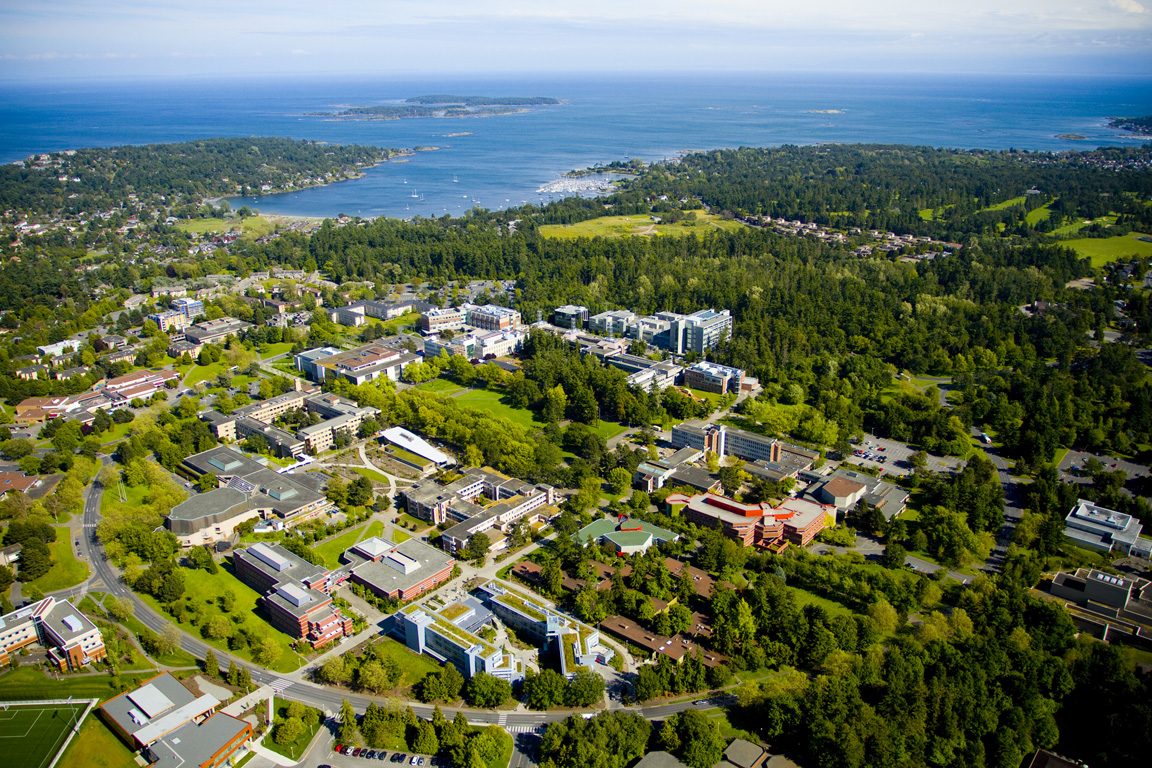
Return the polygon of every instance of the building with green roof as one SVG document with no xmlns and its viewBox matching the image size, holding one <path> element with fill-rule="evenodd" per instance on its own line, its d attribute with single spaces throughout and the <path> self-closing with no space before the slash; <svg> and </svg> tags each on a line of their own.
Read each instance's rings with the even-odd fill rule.
<svg viewBox="0 0 1152 768">
<path fill-rule="evenodd" d="M 679 538 L 677 534 L 650 523 L 621 516 L 619 522 L 606 518 L 594 521 L 577 532 L 576 537 L 582 544 L 607 542 L 621 555 L 643 553 L 653 546 L 666 541 L 674 541 Z"/>
</svg>

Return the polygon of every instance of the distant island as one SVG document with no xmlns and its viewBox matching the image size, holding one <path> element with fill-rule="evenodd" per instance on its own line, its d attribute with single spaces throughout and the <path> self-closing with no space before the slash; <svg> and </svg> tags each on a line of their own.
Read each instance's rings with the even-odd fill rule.
<svg viewBox="0 0 1152 768">
<path fill-rule="evenodd" d="M 463 96 L 447 94 L 433 94 L 408 98 L 401 104 L 348 107 L 338 112 L 313 112 L 306 115 L 341 120 L 385 120 L 423 118 L 447 118 L 478 117 L 518 113 L 527 111 L 526 107 L 559 105 L 561 101 L 547 97 L 503 97 Z"/>
<path fill-rule="evenodd" d="M 1142 135 L 1152 135 L 1152 116 L 1144 116 L 1146 117 L 1124 118 L 1115 118 L 1109 123 L 1109 127 L 1127 131 Z"/>
<path fill-rule="evenodd" d="M 1056 135 L 1056 138 L 1062 139 L 1062 140 L 1079 141 L 1087 140 L 1088 137 L 1080 134 L 1072 133 L 1063 133 Z"/>
</svg>

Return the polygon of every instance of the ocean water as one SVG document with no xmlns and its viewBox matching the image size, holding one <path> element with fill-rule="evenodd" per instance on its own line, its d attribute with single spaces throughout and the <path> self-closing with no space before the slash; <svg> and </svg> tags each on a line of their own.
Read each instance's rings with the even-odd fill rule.
<svg viewBox="0 0 1152 768">
<path fill-rule="evenodd" d="M 268 135 L 399 148 L 430 145 L 439 148 L 380 165 L 360 179 L 294 193 L 232 200 L 270 213 L 313 216 L 354 215 L 396 217 L 458 215 L 477 205 L 492 209 L 552 199 L 538 189 L 572 169 L 636 157 L 651 161 L 698 149 L 830 142 L 911 144 L 961 148 L 1056 150 L 1139 145 L 1141 138 L 1106 127 L 1111 116 L 1152 115 L 1152 77 L 1105 77 L 779 74 L 635 79 L 582 78 L 273 80 L 268 79 L 0 84 L 0 162 L 16 161 L 34 153 L 81 147 L 177 141 L 216 136 Z M 354 105 L 391 103 L 426 93 L 496 96 L 549 96 L 564 100 L 561 106 L 532 108 L 528 113 L 477 118 L 376 121 L 332 121 L 303 114 Z M 1061 134 L 1082 134 L 1082 141 L 1057 138 Z"/>
</svg>

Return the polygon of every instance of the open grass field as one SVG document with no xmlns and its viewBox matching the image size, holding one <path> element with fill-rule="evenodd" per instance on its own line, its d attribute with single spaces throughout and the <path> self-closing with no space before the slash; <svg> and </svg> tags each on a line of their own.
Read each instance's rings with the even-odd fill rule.
<svg viewBox="0 0 1152 768">
<path fill-rule="evenodd" d="M 43 768 L 51 763 L 78 719 L 83 715 L 89 703 L 78 702 L 70 704 L 43 704 L 15 705 L 0 709 L 0 748 L 8 757 L 17 759 L 17 764 L 33 768 Z"/>
<path fill-rule="evenodd" d="M 1051 212 L 1049 206 L 1046 205 L 1028 212 L 1025 219 L 1026 223 L 1030 226 L 1034 226 L 1041 221 L 1049 219 Z"/>
<path fill-rule="evenodd" d="M 1152 240 L 1140 240 L 1139 238 L 1152 238 L 1149 234 L 1133 232 L 1127 235 L 1107 238 L 1082 238 L 1061 241 L 1061 245 L 1074 249 L 1082 256 L 1090 258 L 1093 267 L 1098 267 L 1115 260 L 1132 257 L 1148 258 L 1152 256 Z"/>
<path fill-rule="evenodd" d="M 93 713 L 83 723 L 64 753 L 58 765 L 67 768 L 74 766 L 84 766 L 84 768 L 137 768 L 132 753 Z"/>
<path fill-rule="evenodd" d="M 106 515 L 115 510 L 123 508 L 130 509 L 138 507 L 142 505 L 149 489 L 146 485 L 134 486 L 123 486 L 127 501 L 121 502 L 118 496 L 118 486 L 113 485 L 105 489 L 101 499 L 101 514 Z"/>
<path fill-rule="evenodd" d="M 222 361 L 205 366 L 195 365 L 183 382 L 190 387 L 202 381 L 207 381 L 211 382 L 221 373 L 227 372 L 232 366 Z"/>
<path fill-rule="evenodd" d="M 292 672 L 300 666 L 301 660 L 290 646 L 294 638 L 272 627 L 257 611 L 256 604 L 260 594 L 239 580 L 230 570 L 228 565 L 219 569 L 218 573 L 213 575 L 203 570 L 181 569 L 185 580 L 185 593 L 186 609 L 190 615 L 203 606 L 208 618 L 221 613 L 217 603 L 226 590 L 230 590 L 235 598 L 231 616 L 244 616 L 246 626 L 274 639 L 281 648 L 280 658 L 270 667 L 276 672 Z M 203 639 L 207 643 L 224 653 L 231 653 L 245 660 L 254 662 L 252 647 L 247 647 L 238 651 L 229 651 L 227 638 L 217 639 Z M 141 599 L 145 600 L 153 609 L 164 615 L 171 616 L 163 605 L 150 595 L 140 594 Z M 187 623 L 180 625 L 183 630 L 199 636 L 198 628 Z"/>
<path fill-rule="evenodd" d="M 625 432 L 628 428 L 623 425 L 611 421 L 601 420 L 594 426 L 590 427 L 590 431 L 600 435 L 607 440 Z"/>
<path fill-rule="evenodd" d="M 1025 201 L 1025 196 L 1020 196 L 992 205 L 980 210 L 985 211 L 995 211 L 1002 210 L 1019 205 L 1024 205 Z"/>
<path fill-rule="evenodd" d="M 110 677 L 102 674 L 92 675 L 62 675 L 58 681 L 55 677 L 47 677 L 39 667 L 23 666 L 17 669 L 9 669 L 0 676 L 0 700 L 43 699 L 66 699 L 70 696 L 78 698 L 95 698 L 105 700 L 119 694 L 121 690 L 112 688 L 109 683 Z M 154 670 L 141 673 L 121 674 L 121 681 L 131 687 L 135 687 L 141 682 L 155 675 Z"/>
<path fill-rule="evenodd" d="M 828 599 L 798 587 L 790 587 L 787 589 L 792 593 L 797 604 L 802 608 L 807 605 L 817 605 L 825 609 L 832 616 L 841 615 L 852 616 L 852 611 L 840 603 Z"/>
<path fill-rule="evenodd" d="M 383 655 L 395 660 L 402 674 L 396 686 L 401 688 L 413 685 L 423 679 L 427 674 L 437 672 L 441 669 L 440 665 L 426 655 L 415 653 L 399 642 L 389 637 L 384 637 L 380 642 L 379 648 L 383 651 Z"/>
<path fill-rule="evenodd" d="M 365 468 L 350 467 L 349 469 L 375 482 L 378 482 L 387 485 L 389 484 L 388 478 L 379 472 L 371 469 Z"/>
<path fill-rule="evenodd" d="M 275 229 L 275 224 L 264 217 L 254 216 L 242 220 L 234 218 L 230 219 L 215 218 L 195 219 L 178 222 L 175 227 L 183 231 L 202 234 L 207 233 L 222 233 L 241 229 L 245 239 L 255 239 L 272 233 Z"/>
<path fill-rule="evenodd" d="M 310 727 L 306 727 L 299 737 L 293 741 L 285 744 L 278 744 L 271 738 L 265 739 L 264 746 L 273 752 L 292 759 L 301 758 L 315 734 L 322 727 L 325 719 L 321 713 L 317 711 L 318 718 L 316 723 Z M 277 706 L 276 723 L 287 719 L 288 704 Z"/>
<path fill-rule="evenodd" d="M 44 575 L 31 582 L 46 594 L 51 592 L 68 588 L 84 582 L 88 577 L 88 566 L 75 558 L 72 549 L 72 543 L 67 529 L 58 529 L 58 540 L 48 545 L 52 563 L 50 570 Z"/>
<path fill-rule="evenodd" d="M 744 226 L 738 222 L 725 220 L 718 216 L 696 211 L 688 214 L 683 221 L 676 224 L 656 224 L 648 214 L 602 217 L 569 225 L 544 225 L 539 228 L 542 236 L 570 239 L 585 237 L 604 237 L 613 238 L 629 236 L 648 236 L 659 235 L 680 236 L 706 233 L 717 230 L 734 231 Z"/>
<path fill-rule="evenodd" d="M 322 559 L 329 568 L 335 568 L 339 563 L 339 556 L 347 549 L 362 540 L 382 535 L 384 526 L 382 521 L 377 520 L 370 523 L 344 532 L 313 548 L 314 552 Z"/>
<path fill-rule="evenodd" d="M 466 388 L 447 379 L 436 378 L 418 385 L 415 388 L 423 391 L 444 394 L 450 394 L 463 391 Z"/>
<path fill-rule="evenodd" d="M 282 342 L 262 345 L 260 349 L 260 355 L 265 360 L 276 356 L 284 354 L 290 351 L 294 345 L 292 342 Z"/>
<path fill-rule="evenodd" d="M 501 393 L 482 390 L 473 390 L 454 399 L 462 406 L 472 407 L 490 413 L 495 416 L 508 419 L 529 429 L 542 428 L 546 425 L 537 420 L 532 412 L 526 409 L 513 407 L 502 402 L 502 397 Z"/>
</svg>

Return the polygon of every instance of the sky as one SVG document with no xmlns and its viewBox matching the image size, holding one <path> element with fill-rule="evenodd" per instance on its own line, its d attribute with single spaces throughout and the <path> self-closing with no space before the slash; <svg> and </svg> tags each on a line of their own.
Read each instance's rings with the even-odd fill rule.
<svg viewBox="0 0 1152 768">
<path fill-rule="evenodd" d="M 908 72 L 1097 73 L 1152 75 L 1152 0 L 679 0 L 291 0 L 242 2 L 215 0 L 0 0 L 0 80 L 19 81 L 50 78 L 199 77 L 246 75 L 356 75 L 612 73 L 836 71 Z"/>
</svg>

